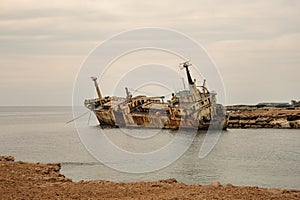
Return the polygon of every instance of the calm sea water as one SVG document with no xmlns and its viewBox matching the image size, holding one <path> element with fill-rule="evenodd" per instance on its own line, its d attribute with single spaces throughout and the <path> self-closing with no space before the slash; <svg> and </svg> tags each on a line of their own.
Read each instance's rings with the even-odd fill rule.
<svg viewBox="0 0 300 200">
<path fill-rule="evenodd" d="M 173 177 L 180 181 L 188 183 L 194 183 L 207 184 L 215 180 L 219 180 L 222 184 L 231 183 L 237 185 L 248 185 L 264 187 L 275 187 L 300 189 L 300 130 L 259 129 L 255 130 L 229 130 L 223 133 L 214 149 L 206 158 L 202 159 L 198 158 L 199 149 L 204 137 L 204 133 L 199 133 L 188 151 L 178 161 L 163 169 L 152 173 L 142 174 L 133 174 L 120 172 L 109 168 L 99 162 L 92 157 L 81 143 L 76 131 L 73 123 L 66 124 L 72 117 L 72 112 L 70 107 L 0 107 L 0 155 L 12 155 L 18 160 L 33 162 L 57 162 L 62 163 L 62 173 L 73 180 L 83 180 L 101 179 L 117 181 L 139 181 L 164 179 Z M 114 138 L 118 140 L 117 131 Z M 122 144 L 122 138 L 118 143 Z M 93 125 L 92 128 L 98 128 Z"/>
</svg>

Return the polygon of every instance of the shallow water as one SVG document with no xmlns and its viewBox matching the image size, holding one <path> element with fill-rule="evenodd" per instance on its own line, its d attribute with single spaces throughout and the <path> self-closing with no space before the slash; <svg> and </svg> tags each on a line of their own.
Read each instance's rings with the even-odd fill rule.
<svg viewBox="0 0 300 200">
<path fill-rule="evenodd" d="M 300 189 L 300 130 L 266 129 L 247 130 L 243 129 L 230 130 L 223 132 L 217 144 L 209 155 L 202 160 L 197 156 L 205 134 L 200 132 L 186 153 L 174 163 L 164 169 L 151 173 L 135 174 L 120 172 L 109 168 L 99 162 L 92 157 L 81 143 L 73 123 L 66 124 L 72 117 L 71 107 L 0 107 L 0 155 L 13 155 L 18 160 L 33 162 L 57 162 L 62 163 L 62 173 L 74 180 L 80 180 L 103 179 L 117 181 L 134 181 L 163 179 L 173 177 L 182 182 L 206 184 L 218 179 L 222 184 L 231 183 L 237 185 L 254 185 L 262 187 L 276 187 Z M 172 133 L 167 131 L 162 133 L 161 139 L 156 141 L 154 145 L 148 145 L 146 142 L 136 146 L 146 151 L 161 146 L 172 137 Z M 121 147 L 133 148 L 118 132 L 112 129 L 109 136 Z M 141 166 L 146 163 L 135 163 Z M 91 125 L 93 129 L 98 127 Z"/>
</svg>

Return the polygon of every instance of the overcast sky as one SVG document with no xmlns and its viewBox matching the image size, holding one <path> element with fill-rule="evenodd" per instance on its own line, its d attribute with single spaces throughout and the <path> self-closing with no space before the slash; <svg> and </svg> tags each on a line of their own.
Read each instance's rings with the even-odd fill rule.
<svg viewBox="0 0 300 200">
<path fill-rule="evenodd" d="M 0 105 L 71 105 L 72 97 L 73 83 L 82 63 L 92 49 L 106 39 L 119 32 L 142 27 L 159 27 L 173 29 L 188 35 L 203 46 L 218 67 L 224 82 L 227 104 L 255 104 L 259 102 L 288 102 L 292 99 L 300 100 L 300 0 L 281 0 L 225 1 L 221 0 L 193 1 L 146 1 L 132 0 L 108 1 L 94 0 L 34 1 L 0 0 L 0 91 L 1 95 Z"/>
</svg>

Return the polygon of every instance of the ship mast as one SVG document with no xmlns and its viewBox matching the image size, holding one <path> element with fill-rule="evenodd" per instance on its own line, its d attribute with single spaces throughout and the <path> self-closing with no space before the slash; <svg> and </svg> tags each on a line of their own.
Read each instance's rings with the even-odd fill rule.
<svg viewBox="0 0 300 200">
<path fill-rule="evenodd" d="M 189 68 L 187 68 L 191 65 L 187 62 L 189 61 L 183 63 L 183 67 L 186 68 L 186 71 L 189 85 L 193 85 L 194 83 L 192 80 L 189 70 Z"/>
<path fill-rule="evenodd" d="M 189 69 L 189 65 L 190 66 L 192 65 L 188 62 L 190 61 L 185 61 L 187 62 L 182 63 L 183 68 L 187 69 L 186 70 L 187 77 L 189 85 L 190 93 L 197 99 L 201 98 L 200 93 L 201 92 L 197 89 L 196 84 L 196 80 L 195 78 L 193 82 Z"/>
<path fill-rule="evenodd" d="M 101 94 L 100 89 L 97 83 L 97 78 L 95 77 L 91 77 L 91 78 L 94 83 L 97 93 L 99 98 L 102 99 L 102 95 Z"/>
</svg>

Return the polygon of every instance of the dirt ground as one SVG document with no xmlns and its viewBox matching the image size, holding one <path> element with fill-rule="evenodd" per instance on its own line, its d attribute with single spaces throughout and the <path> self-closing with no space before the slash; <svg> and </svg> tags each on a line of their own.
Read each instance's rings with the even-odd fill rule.
<svg viewBox="0 0 300 200">
<path fill-rule="evenodd" d="M 214 182 L 210 185 L 190 184 L 178 182 L 174 179 L 170 179 L 150 182 L 119 183 L 101 180 L 89 181 L 84 181 L 74 182 L 60 174 L 60 164 L 51 164 L 29 163 L 18 161 L 17 163 L 12 156 L 0 156 L 0 199 L 174 199 L 264 199 L 300 199 L 300 190 L 294 190 L 271 188 L 267 188 L 236 186 L 229 184 L 223 186 L 218 182 Z"/>
</svg>

